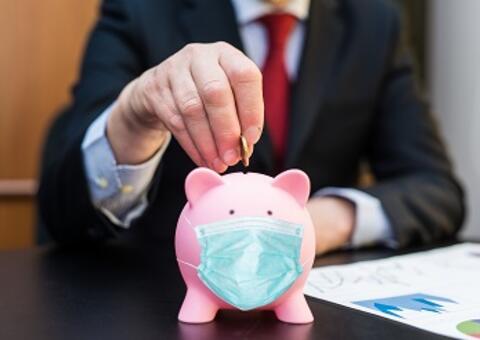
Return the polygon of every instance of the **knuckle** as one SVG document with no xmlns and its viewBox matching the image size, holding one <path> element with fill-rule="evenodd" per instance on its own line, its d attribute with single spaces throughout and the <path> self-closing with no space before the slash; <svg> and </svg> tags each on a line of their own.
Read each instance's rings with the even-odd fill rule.
<svg viewBox="0 0 480 340">
<path fill-rule="evenodd" d="M 237 83 L 261 83 L 262 79 L 262 75 L 260 70 L 255 65 L 248 64 L 244 65 L 239 65 L 235 67 L 232 71 L 232 76 L 233 80 Z"/>
<path fill-rule="evenodd" d="M 185 117 L 193 119 L 197 118 L 201 118 L 204 114 L 203 109 L 203 105 L 199 97 L 197 96 L 191 95 L 182 100 L 179 106 L 180 110 Z"/>
<path fill-rule="evenodd" d="M 224 41 L 219 41 L 215 43 L 214 43 L 217 48 L 222 49 L 230 49 L 232 46 L 226 42 Z"/>
<path fill-rule="evenodd" d="M 141 98 L 141 103 L 148 113 L 156 113 L 156 108 L 153 101 L 151 97 L 147 96 L 143 96 L 143 98 Z"/>
<path fill-rule="evenodd" d="M 159 79 L 161 75 L 162 71 L 162 64 L 161 64 L 154 67 L 153 68 L 150 73 L 150 77 L 154 78 L 155 79 Z"/>
<path fill-rule="evenodd" d="M 178 71 L 181 66 L 181 62 L 177 61 L 179 59 L 169 58 L 161 65 L 161 70 L 158 70 L 157 74 L 159 75 L 163 75 L 165 79 L 165 81 L 169 81 L 170 80 L 178 74 Z"/>
<path fill-rule="evenodd" d="M 162 100 L 163 101 L 168 103 L 169 102 L 168 98 L 171 97 L 171 91 L 168 87 L 162 86 L 161 85 L 158 89 L 158 95 Z"/>
<path fill-rule="evenodd" d="M 171 56 L 163 61 L 163 62 L 154 69 L 155 73 L 154 73 L 156 77 L 160 75 L 163 72 L 167 72 L 170 70 L 175 68 L 174 63 L 174 61 L 176 54 L 172 56 Z"/>
<path fill-rule="evenodd" d="M 219 140 L 220 140 L 226 143 L 231 143 L 237 146 L 240 134 L 240 129 L 239 127 L 237 128 L 223 129 L 219 131 L 217 136 Z"/>
<path fill-rule="evenodd" d="M 156 111 L 155 103 L 155 99 L 157 95 L 157 87 L 155 81 L 152 77 L 149 76 L 144 79 L 143 84 L 143 95 L 140 96 L 140 101 L 143 106 L 148 112 L 152 113 Z"/>
<path fill-rule="evenodd" d="M 143 85 L 144 91 L 147 97 L 152 97 L 156 94 L 157 88 L 156 82 L 154 77 L 152 75 L 148 75 L 144 80 L 144 87 Z"/>
<path fill-rule="evenodd" d="M 228 100 L 229 96 L 229 89 L 227 85 L 222 82 L 218 80 L 212 80 L 203 85 L 202 92 L 206 103 L 216 106 L 221 106 L 226 104 Z"/>
<path fill-rule="evenodd" d="M 199 43 L 190 43 L 186 45 L 185 45 L 183 49 L 182 50 L 189 55 L 193 55 L 194 54 L 198 51 L 201 46 L 201 44 Z"/>
<path fill-rule="evenodd" d="M 178 135 L 186 131 L 186 127 L 182 119 L 179 115 L 173 114 L 169 117 L 168 121 L 168 125 L 170 129 L 171 132 Z"/>
</svg>

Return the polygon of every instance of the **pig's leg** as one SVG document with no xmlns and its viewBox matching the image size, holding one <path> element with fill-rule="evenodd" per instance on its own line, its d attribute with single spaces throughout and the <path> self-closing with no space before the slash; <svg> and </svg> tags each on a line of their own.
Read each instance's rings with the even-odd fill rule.
<svg viewBox="0 0 480 340">
<path fill-rule="evenodd" d="M 313 316 L 309 307 L 301 290 L 295 292 L 283 302 L 274 309 L 274 311 L 278 319 L 284 322 L 295 324 L 304 324 L 313 322 Z"/>
<path fill-rule="evenodd" d="M 218 310 L 218 306 L 207 296 L 201 292 L 193 288 L 188 288 L 187 292 L 179 313 L 178 318 L 181 321 L 187 323 L 204 323 L 212 321 L 215 317 Z"/>
</svg>

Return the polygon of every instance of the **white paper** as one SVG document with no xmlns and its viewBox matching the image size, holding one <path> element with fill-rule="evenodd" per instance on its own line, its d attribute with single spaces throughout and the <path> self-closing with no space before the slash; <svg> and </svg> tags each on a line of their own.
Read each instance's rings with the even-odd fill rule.
<svg viewBox="0 0 480 340">
<path fill-rule="evenodd" d="M 315 268 L 311 271 L 305 287 L 305 294 L 320 299 L 340 304 L 352 308 L 377 315 L 436 333 L 457 338 L 468 339 L 480 338 L 480 244 L 465 243 L 429 251 L 371 261 L 367 261 L 350 264 Z"/>
</svg>

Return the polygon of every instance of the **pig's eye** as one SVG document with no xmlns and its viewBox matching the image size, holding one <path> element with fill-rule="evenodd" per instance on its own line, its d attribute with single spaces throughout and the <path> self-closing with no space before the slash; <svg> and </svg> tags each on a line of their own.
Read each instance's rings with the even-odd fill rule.
<svg viewBox="0 0 480 340">
<path fill-rule="evenodd" d="M 268 209 L 267 214 L 271 216 L 273 213 L 270 209 L 269 211 Z"/>
<path fill-rule="evenodd" d="M 229 209 L 229 214 L 232 215 L 236 212 L 232 209 L 230 211 Z"/>
</svg>

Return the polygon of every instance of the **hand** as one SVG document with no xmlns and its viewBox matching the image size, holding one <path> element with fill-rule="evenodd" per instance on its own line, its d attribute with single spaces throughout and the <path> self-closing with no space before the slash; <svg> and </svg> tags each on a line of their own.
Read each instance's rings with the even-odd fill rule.
<svg viewBox="0 0 480 340">
<path fill-rule="evenodd" d="M 172 133 L 184 150 L 197 165 L 209 167 L 218 172 L 224 172 L 228 166 L 236 164 L 240 159 L 239 139 L 241 134 L 245 135 L 251 151 L 260 138 L 263 127 L 264 110 L 261 73 L 255 64 L 240 51 L 225 42 L 207 44 L 189 44 L 157 66 L 147 71 L 124 88 L 109 118 L 107 125 L 107 133 L 118 163 L 139 163 L 151 157 L 162 144 L 167 134 Z"/>
<path fill-rule="evenodd" d="M 321 254 L 338 248 L 346 244 L 350 239 L 353 229 L 355 221 L 355 205 L 346 199 L 327 196 L 325 197 L 315 197 L 310 199 L 307 204 L 307 209 L 311 215 L 315 230 L 316 238 L 316 253 Z"/>
</svg>

